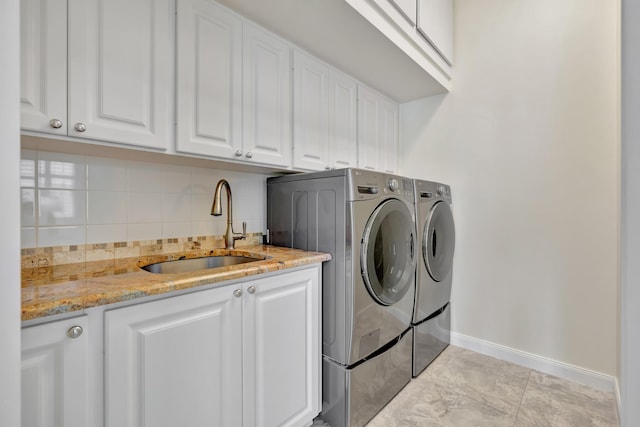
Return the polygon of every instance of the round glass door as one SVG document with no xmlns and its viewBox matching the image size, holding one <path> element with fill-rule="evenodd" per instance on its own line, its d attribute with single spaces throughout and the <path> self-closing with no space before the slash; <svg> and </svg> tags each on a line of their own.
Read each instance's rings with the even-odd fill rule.
<svg viewBox="0 0 640 427">
<path fill-rule="evenodd" d="M 439 202 L 434 205 L 429 214 L 423 233 L 423 242 L 422 246 L 423 258 L 429 275 L 436 281 L 440 281 L 444 279 L 451 270 L 455 244 L 455 232 L 452 213 L 448 203 L 443 202 Z"/>
<path fill-rule="evenodd" d="M 361 265 L 363 278 L 370 294 L 377 302 L 383 305 L 391 305 L 399 301 L 407 292 L 414 282 L 415 265 L 414 244 L 414 228 L 412 216 L 406 205 L 397 199 L 390 199 L 377 207 L 369 219 L 365 228 L 361 250 Z"/>
</svg>

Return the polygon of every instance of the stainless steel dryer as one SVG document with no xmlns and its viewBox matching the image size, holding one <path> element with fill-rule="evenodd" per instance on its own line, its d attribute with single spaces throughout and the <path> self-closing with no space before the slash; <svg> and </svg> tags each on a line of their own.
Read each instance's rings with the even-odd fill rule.
<svg viewBox="0 0 640 427">
<path fill-rule="evenodd" d="M 416 287 L 415 304 L 412 322 L 413 328 L 413 377 L 421 372 L 446 348 L 450 341 L 450 299 L 452 283 L 452 266 L 455 243 L 455 231 L 451 207 L 451 191 L 449 186 L 435 182 L 414 180 L 417 235 L 420 242 L 419 249 L 419 259 L 416 271 Z"/>
<path fill-rule="evenodd" d="M 330 171 L 283 176 L 267 180 L 268 213 L 267 220 L 271 244 L 330 253 L 333 259 L 323 264 L 323 417 L 332 427 L 363 426 L 411 380 L 412 341 L 411 322 L 415 289 L 416 244 L 413 200 L 413 184 L 411 180 L 397 176 L 357 169 L 342 169 Z"/>
</svg>

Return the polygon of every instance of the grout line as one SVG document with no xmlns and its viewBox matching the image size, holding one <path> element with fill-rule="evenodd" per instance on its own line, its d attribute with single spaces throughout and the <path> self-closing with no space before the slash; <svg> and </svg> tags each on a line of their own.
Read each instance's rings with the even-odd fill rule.
<svg viewBox="0 0 640 427">
<path fill-rule="evenodd" d="M 514 427 L 515 427 L 516 423 L 517 423 L 524 399 L 524 397 L 527 391 L 529 383 L 530 383 L 533 370 L 530 370 L 526 385 L 525 385 L 520 401 L 514 422 Z"/>
</svg>

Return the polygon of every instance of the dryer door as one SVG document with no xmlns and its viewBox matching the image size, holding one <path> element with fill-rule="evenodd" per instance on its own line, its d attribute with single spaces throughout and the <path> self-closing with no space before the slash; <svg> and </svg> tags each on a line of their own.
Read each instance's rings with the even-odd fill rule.
<svg viewBox="0 0 640 427">
<path fill-rule="evenodd" d="M 452 212 L 447 202 L 438 202 L 433 207 L 430 212 L 424 227 L 422 245 L 423 259 L 429 274 L 434 280 L 439 282 L 445 278 L 451 269 L 455 243 L 455 232 Z"/>
<path fill-rule="evenodd" d="M 363 279 L 369 292 L 377 303 L 387 306 L 396 303 L 409 291 L 414 283 L 414 276 L 416 264 L 415 255 L 415 243 L 413 219 L 408 207 L 398 199 L 389 199 L 378 206 L 369 219 L 365 228 L 361 249 L 361 266 Z"/>
</svg>

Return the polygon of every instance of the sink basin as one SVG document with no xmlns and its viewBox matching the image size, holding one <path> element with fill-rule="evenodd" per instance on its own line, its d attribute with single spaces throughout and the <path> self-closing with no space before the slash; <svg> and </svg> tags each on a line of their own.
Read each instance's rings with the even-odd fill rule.
<svg viewBox="0 0 640 427">
<path fill-rule="evenodd" d="M 218 256 L 211 256 L 196 258 L 183 259 L 160 262 L 141 267 L 148 272 L 160 274 L 169 274 L 182 273 L 228 266 L 260 261 L 265 258 L 260 258 L 231 255 L 220 255 Z"/>
</svg>

